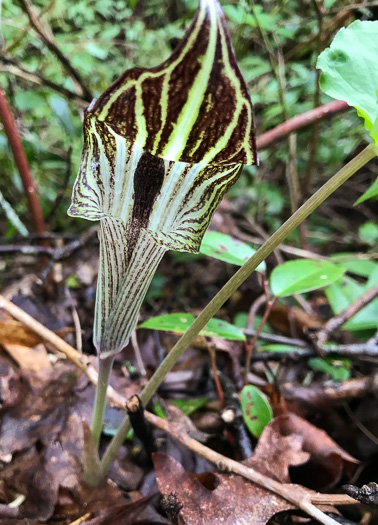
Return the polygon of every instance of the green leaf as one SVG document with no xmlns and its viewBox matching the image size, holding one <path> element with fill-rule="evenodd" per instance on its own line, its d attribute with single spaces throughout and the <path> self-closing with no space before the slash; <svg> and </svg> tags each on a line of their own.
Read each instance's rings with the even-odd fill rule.
<svg viewBox="0 0 378 525">
<path fill-rule="evenodd" d="M 298 259 L 298 260 L 289 261 L 274 268 L 270 278 L 270 285 L 273 294 L 279 297 L 285 297 L 297 293 L 302 293 L 321 288 L 341 278 L 345 270 L 343 267 L 324 261 L 319 261 Z"/>
<path fill-rule="evenodd" d="M 258 438 L 262 433 L 265 427 L 273 417 L 272 409 L 266 397 L 259 389 L 252 385 L 246 385 L 241 392 L 241 407 L 245 423 L 252 435 Z"/>
<path fill-rule="evenodd" d="M 333 262 L 341 264 L 346 270 L 348 272 L 364 277 L 368 278 L 378 267 L 378 263 L 368 259 L 364 259 L 356 257 L 354 253 L 338 253 L 330 256 Z"/>
<path fill-rule="evenodd" d="M 183 334 L 194 321 L 194 317 L 192 314 L 184 313 L 174 313 L 154 317 L 140 324 L 137 328 L 145 328 L 166 331 L 170 331 L 179 334 Z M 200 335 L 210 337 L 219 337 L 230 340 L 234 340 L 245 341 L 245 335 L 241 329 L 227 322 L 213 318 L 206 325 L 205 329 L 201 330 Z"/>
<path fill-rule="evenodd" d="M 201 244 L 200 253 L 220 260 L 229 263 L 241 266 L 255 253 L 255 250 L 247 244 L 237 240 L 230 236 L 219 232 L 211 231 L 207 231 L 204 236 Z M 264 272 L 266 268 L 265 261 L 258 266 L 257 271 Z"/>
<path fill-rule="evenodd" d="M 377 178 L 374 182 L 355 203 L 355 205 L 359 204 L 369 199 L 374 198 L 378 198 L 378 176 Z"/>
<path fill-rule="evenodd" d="M 335 381 L 341 381 L 346 380 L 350 378 L 350 371 L 351 363 L 349 359 L 345 358 L 338 358 L 326 357 L 324 358 L 313 358 L 309 359 L 308 363 L 310 367 L 314 370 L 323 372 L 331 377 Z"/>
<path fill-rule="evenodd" d="M 209 401 L 209 397 L 198 397 L 200 398 L 184 399 L 171 399 L 170 401 L 182 411 L 189 416 L 193 414 Z"/>
<path fill-rule="evenodd" d="M 378 244 L 378 226 L 375 222 L 371 221 L 367 221 L 358 228 L 358 233 L 360 238 L 365 242 L 370 245 L 375 246 Z"/>
<path fill-rule="evenodd" d="M 22 111 L 34 110 L 40 106 L 45 104 L 45 100 L 44 97 L 33 91 L 25 91 L 21 92 L 17 92 L 14 97 L 15 103 L 18 109 Z"/>
<path fill-rule="evenodd" d="M 365 125 L 374 141 L 378 144 L 378 106 L 377 102 L 378 82 L 378 70 L 377 66 L 378 48 L 378 21 L 361 21 L 357 20 L 345 28 L 340 29 L 330 46 L 318 58 L 317 67 L 323 70 L 320 79 L 321 89 L 328 95 L 336 99 L 343 100 L 357 109 L 358 115 L 364 119 Z"/>
<path fill-rule="evenodd" d="M 334 313 L 337 314 L 346 308 L 359 297 L 368 289 L 374 285 L 378 278 L 378 270 L 372 274 L 372 279 L 364 286 L 358 283 L 352 278 L 346 277 L 341 281 L 333 284 L 326 288 L 325 292 L 328 300 Z M 378 300 L 377 298 L 360 311 L 342 326 L 343 329 L 353 331 L 372 329 L 376 329 L 378 325 Z"/>
<path fill-rule="evenodd" d="M 261 346 L 261 351 L 275 352 L 280 353 L 288 353 L 298 351 L 296 350 L 301 350 L 301 348 L 296 346 L 285 344 L 269 344 Z"/>
</svg>

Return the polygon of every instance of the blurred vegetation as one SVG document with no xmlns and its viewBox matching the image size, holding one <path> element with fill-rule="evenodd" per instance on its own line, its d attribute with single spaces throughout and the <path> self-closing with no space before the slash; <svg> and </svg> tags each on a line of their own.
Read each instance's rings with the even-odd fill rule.
<svg viewBox="0 0 378 525">
<path fill-rule="evenodd" d="M 46 86 L 43 79 L 47 79 L 75 94 L 77 87 L 60 62 L 31 26 L 24 2 L 4 0 L 1 14 L 1 35 L 0 84 L 5 91 L 19 130 L 45 215 L 49 213 L 59 192 L 64 192 L 63 200 L 49 222 L 49 229 L 59 232 L 74 232 L 87 227 L 87 223 L 68 218 L 66 213 L 82 147 L 82 112 L 87 103 L 78 97 L 71 99 L 64 93 Z M 233 43 L 240 66 L 250 88 L 255 110 L 258 135 L 294 116 L 331 100 L 319 93 L 317 86 L 316 58 L 321 50 L 328 45 L 337 29 L 357 18 L 375 19 L 374 7 L 346 10 L 349 1 L 296 0 L 264 1 L 257 5 L 251 0 L 233 1 L 223 0 Z M 45 31 L 52 34 L 56 45 L 83 79 L 90 92 L 97 98 L 123 71 L 134 66 L 152 67 L 167 58 L 193 16 L 197 4 L 196 0 L 132 0 L 104 1 L 68 0 L 64 2 L 38 0 L 32 5 Z M 290 154 L 294 156 L 302 200 L 337 170 L 368 138 L 355 112 L 346 112 L 320 123 L 318 130 L 313 126 L 298 132 L 290 150 L 286 139 L 260 152 L 260 169 L 246 168 L 238 184 L 233 187 L 229 195 L 235 209 L 251 221 L 259 223 L 269 235 L 290 213 L 291 208 L 285 175 Z M 4 134 L 0 128 L 0 192 L 26 226 L 30 225 L 24 192 Z M 330 235 L 337 226 L 314 215 L 309 229 L 317 231 L 318 235 L 307 238 L 309 243 L 321 242 L 322 235 Z M 15 227 L 0 207 L 0 234 L 9 238 L 16 233 Z M 371 242 L 372 233 L 366 229 L 360 231 L 365 242 Z M 40 74 L 41 86 L 31 80 L 27 72 Z M 375 179 L 374 175 L 367 174 L 364 190 Z"/>
</svg>

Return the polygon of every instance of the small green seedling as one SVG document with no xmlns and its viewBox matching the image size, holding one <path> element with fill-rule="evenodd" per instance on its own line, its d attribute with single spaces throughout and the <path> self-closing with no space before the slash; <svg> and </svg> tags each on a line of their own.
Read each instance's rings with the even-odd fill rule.
<svg viewBox="0 0 378 525">
<path fill-rule="evenodd" d="M 252 385 L 247 385 L 242 389 L 241 398 L 241 407 L 245 424 L 253 436 L 257 438 L 261 435 L 265 427 L 273 417 L 272 409 L 265 395 L 256 387 Z"/>
</svg>

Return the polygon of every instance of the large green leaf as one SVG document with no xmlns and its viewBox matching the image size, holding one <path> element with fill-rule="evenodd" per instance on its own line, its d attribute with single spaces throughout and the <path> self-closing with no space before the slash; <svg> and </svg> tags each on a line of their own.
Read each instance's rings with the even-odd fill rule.
<svg viewBox="0 0 378 525">
<path fill-rule="evenodd" d="M 359 116 L 363 117 L 366 127 L 374 141 L 378 144 L 378 70 L 377 66 L 378 56 L 378 21 L 355 21 L 346 28 L 342 28 L 336 35 L 330 47 L 321 53 L 316 66 L 323 70 L 320 79 L 321 89 L 330 96 L 336 99 L 343 100 L 357 109 Z"/>
<path fill-rule="evenodd" d="M 100 221 L 100 263 L 95 316 L 94 344 L 101 355 L 117 353 L 126 345 L 137 318 L 139 309 L 157 266 L 167 249 L 198 253 L 202 238 L 220 200 L 229 187 L 237 180 L 243 164 L 257 163 L 252 107 L 248 89 L 237 65 L 226 26 L 225 17 L 218 0 L 200 0 L 194 20 L 176 50 L 163 64 L 152 69 L 136 68 L 127 71 L 95 101 L 95 98 L 84 113 L 84 147 L 78 177 L 74 186 L 70 215 Z"/>
<path fill-rule="evenodd" d="M 247 244 L 237 240 L 230 236 L 219 232 L 211 231 L 207 231 L 204 236 L 201 244 L 200 253 L 218 259 L 222 261 L 241 266 L 255 253 L 255 250 Z M 265 261 L 257 267 L 257 271 L 264 272 L 266 268 Z"/>
<path fill-rule="evenodd" d="M 352 253 L 338 253 L 330 256 L 332 262 L 341 264 L 347 271 L 353 274 L 368 278 L 378 267 L 378 263 L 373 261 L 373 260 L 361 258 Z"/>
<path fill-rule="evenodd" d="M 138 328 L 144 328 L 174 332 L 180 334 L 184 333 L 187 329 L 194 321 L 194 317 L 192 314 L 184 313 L 174 313 L 154 317 L 149 319 L 138 326 Z M 214 318 L 207 323 L 205 328 L 201 330 L 200 335 L 210 337 L 219 337 L 230 340 L 236 340 L 245 341 L 245 335 L 241 329 L 227 322 Z"/>
<path fill-rule="evenodd" d="M 252 435 L 258 438 L 262 433 L 265 427 L 273 417 L 272 409 L 266 397 L 259 389 L 252 385 L 246 385 L 241 392 L 241 405 L 244 421 Z"/>
<path fill-rule="evenodd" d="M 274 268 L 270 278 L 270 285 L 273 294 L 279 297 L 283 297 L 298 293 L 303 293 L 309 291 L 318 289 L 328 285 L 340 279 L 345 270 L 342 266 L 337 265 L 324 261 L 319 261 L 298 259 L 298 260 L 289 261 Z"/>
</svg>

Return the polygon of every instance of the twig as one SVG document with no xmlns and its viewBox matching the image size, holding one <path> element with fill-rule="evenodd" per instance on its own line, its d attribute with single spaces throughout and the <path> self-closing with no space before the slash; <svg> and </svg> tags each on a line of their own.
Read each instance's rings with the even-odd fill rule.
<svg viewBox="0 0 378 525">
<path fill-rule="evenodd" d="M 271 311 L 277 300 L 277 296 L 275 296 L 267 303 L 266 308 L 260 323 L 251 342 L 247 346 L 244 380 L 245 384 L 248 384 L 248 376 L 249 372 L 252 353 L 255 346 L 260 333 L 261 333 L 264 326 L 268 318 Z"/>
<path fill-rule="evenodd" d="M 21 142 L 21 141 L 3 91 L 0 86 L 0 115 L 14 158 L 16 164 L 22 181 L 35 229 L 37 233 L 46 233 L 46 228 L 41 207 L 38 198 L 35 185 L 29 167 Z"/>
<path fill-rule="evenodd" d="M 366 356 L 374 357 L 378 358 L 378 346 L 367 343 L 362 344 L 340 345 L 329 345 L 321 347 L 320 350 L 322 355 L 340 357 L 348 357 L 352 358 Z M 302 359 L 307 359 L 319 355 L 314 348 L 306 347 L 307 348 L 294 349 L 293 351 L 285 352 L 264 351 L 251 356 L 251 362 L 261 362 L 276 361 L 291 360 L 296 361 Z M 267 335 L 271 336 L 271 334 L 263 334 Z"/>
<path fill-rule="evenodd" d="M 257 139 L 257 149 L 259 150 L 264 149 L 273 143 L 284 138 L 291 133 L 308 126 L 327 117 L 337 114 L 348 109 L 349 107 L 347 103 L 343 101 L 334 101 L 318 107 L 302 114 L 294 116 L 285 122 L 262 134 Z"/>
<path fill-rule="evenodd" d="M 219 377 L 224 393 L 225 406 L 221 413 L 221 418 L 237 444 L 240 459 L 246 459 L 252 455 L 252 448 L 248 433 L 244 421 L 243 414 L 241 409 L 239 396 L 234 383 L 231 379 L 220 372 Z"/>
<path fill-rule="evenodd" d="M 347 321 L 351 318 L 376 297 L 378 296 L 378 282 L 376 285 L 366 291 L 359 297 L 338 314 L 329 320 L 321 330 L 317 333 L 316 342 L 316 347 L 320 350 L 330 335 L 343 325 Z"/>
<path fill-rule="evenodd" d="M 378 445 L 378 437 L 373 434 L 356 416 L 350 408 L 346 401 L 345 403 L 344 401 L 343 406 L 347 414 L 358 429 L 365 435 L 376 445 Z"/>
<path fill-rule="evenodd" d="M 154 425 L 167 433 L 192 450 L 213 462 L 218 468 L 238 474 L 282 497 L 326 525 L 337 525 L 337 523 L 313 506 L 310 497 L 299 500 L 293 494 L 292 487 L 288 487 L 274 480 L 221 455 L 208 448 L 191 438 L 181 430 L 174 427 L 171 423 L 145 411 L 145 418 Z M 0 295 L 0 306 L 18 320 L 22 322 L 45 340 L 64 353 L 90 380 L 93 384 L 97 384 L 98 376 L 97 372 L 92 365 L 88 364 L 88 360 L 62 339 L 11 302 Z M 114 406 L 124 409 L 127 400 L 109 386 L 107 392 L 107 396 Z M 318 504 L 322 504 L 324 499 L 327 503 L 332 496 L 316 494 L 313 499 Z M 338 504 L 348 504 L 355 503 L 352 498 L 338 496 Z"/>
<path fill-rule="evenodd" d="M 223 407 L 224 405 L 225 399 L 217 368 L 216 363 L 216 350 L 215 346 L 211 345 L 207 345 L 207 349 L 209 353 L 211 361 L 212 371 L 214 381 L 217 393 L 219 398 L 220 406 Z"/>
<path fill-rule="evenodd" d="M 140 373 L 143 378 L 146 378 L 147 374 L 143 361 L 140 350 L 138 342 L 137 337 L 136 329 L 134 329 L 130 337 L 133 348 L 138 368 Z"/>
<path fill-rule="evenodd" d="M 79 95 L 84 97 L 89 102 L 93 99 L 92 95 L 77 70 L 72 66 L 70 61 L 62 52 L 55 43 L 52 33 L 44 27 L 33 5 L 30 0 L 20 0 L 22 5 L 28 16 L 31 24 L 48 48 L 57 58 L 71 77 L 73 80 Z"/>
<path fill-rule="evenodd" d="M 23 30 L 19 32 L 16 38 L 7 46 L 2 50 L 2 54 L 5 55 L 12 52 L 23 39 L 29 32 L 32 26 L 31 27 L 30 21 L 23 29 Z M 39 20 L 46 12 L 48 12 L 55 2 L 55 0 L 53 0 L 43 7 L 37 16 Z"/>
<path fill-rule="evenodd" d="M 7 72 L 22 79 L 36 84 L 41 86 L 45 86 L 62 95 L 69 100 L 72 100 L 82 107 L 86 107 L 88 103 L 83 97 L 64 87 L 46 78 L 39 73 L 30 71 L 25 68 L 15 60 L 5 56 L 0 56 L 0 72 Z"/>
<path fill-rule="evenodd" d="M 145 413 L 142 403 L 138 395 L 133 395 L 126 401 L 126 409 L 129 416 L 132 427 L 136 435 L 142 443 L 150 460 L 151 460 L 151 454 L 157 451 L 157 449 L 153 434 L 151 425 L 146 422 Z"/>
<path fill-rule="evenodd" d="M 45 255 L 55 262 L 63 260 L 69 257 L 77 250 L 84 246 L 97 232 L 97 226 L 92 226 L 78 238 L 73 240 L 68 244 L 61 248 L 54 248 L 42 246 L 12 245 L 9 246 L 5 245 L 0 245 L 0 254 L 6 254 L 19 253 L 23 255 Z M 44 239 L 53 238 L 61 238 L 61 236 L 56 237 L 52 234 L 38 236 L 38 238 Z"/>
<path fill-rule="evenodd" d="M 287 402 L 294 401 L 298 404 L 302 405 L 314 410 L 314 405 L 317 409 L 321 406 L 328 406 L 333 403 L 352 399 L 362 398 L 371 393 L 376 393 L 378 390 L 378 374 L 361 378 L 356 378 L 344 381 L 338 384 L 328 385 L 322 385 L 318 387 L 304 387 L 290 383 L 285 383 L 280 386 L 280 392 Z"/>
</svg>

